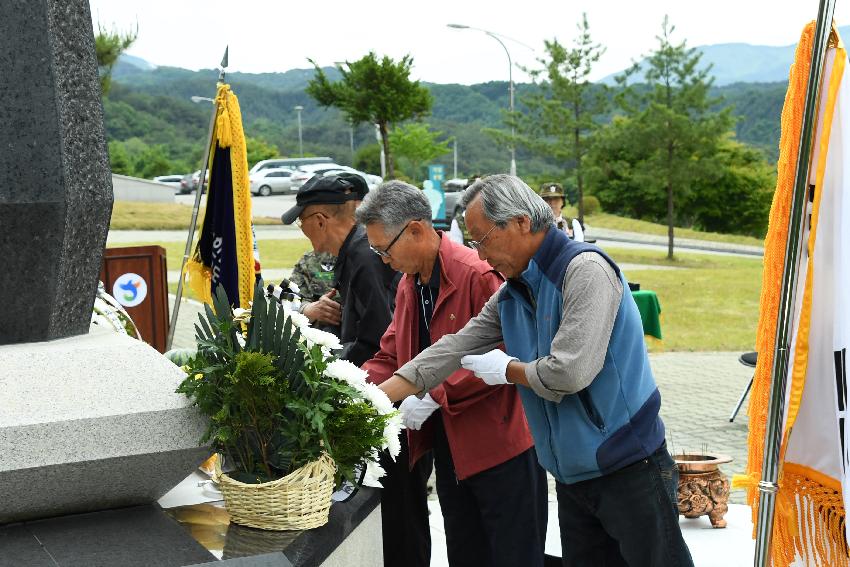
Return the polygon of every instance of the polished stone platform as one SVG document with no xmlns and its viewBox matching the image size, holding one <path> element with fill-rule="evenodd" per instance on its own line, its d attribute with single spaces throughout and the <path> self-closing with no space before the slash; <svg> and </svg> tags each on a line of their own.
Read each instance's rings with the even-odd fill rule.
<svg viewBox="0 0 850 567">
<path fill-rule="evenodd" d="M 0 526 L 0 567 L 203 567 L 218 566 L 251 567 L 351 567 L 381 565 L 381 555 L 379 491 L 367 488 L 361 490 L 347 502 L 332 504 L 328 525 L 311 530 L 276 532 L 259 530 L 231 524 L 222 502 L 201 503 L 165 509 L 156 504 L 66 516 Z"/>
<path fill-rule="evenodd" d="M 380 491 L 362 487 L 348 502 L 334 502 L 331 508 L 328 524 L 314 529 L 301 531 L 267 531 L 231 524 L 222 501 L 212 501 L 166 508 L 165 512 L 183 526 L 191 537 L 224 563 L 212 563 L 230 565 L 229 561 L 244 560 L 233 565 L 260 566 L 268 564 L 298 567 L 344 567 L 380 565 L 382 561 L 380 509 Z M 196 473 L 175 489 L 178 493 L 196 484 L 204 477 Z M 172 504 L 181 496 L 170 493 L 159 502 L 165 506 Z M 289 563 L 263 563 L 269 561 L 281 561 L 285 558 Z"/>
</svg>

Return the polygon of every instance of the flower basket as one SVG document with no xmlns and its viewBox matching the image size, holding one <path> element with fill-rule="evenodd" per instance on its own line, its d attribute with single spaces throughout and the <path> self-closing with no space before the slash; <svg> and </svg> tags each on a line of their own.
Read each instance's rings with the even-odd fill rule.
<svg viewBox="0 0 850 567">
<path fill-rule="evenodd" d="M 378 463 L 379 451 L 387 450 L 394 459 L 400 452 L 399 434 L 402 424 L 400 416 L 382 390 L 367 381 L 367 372 L 333 354 L 343 348 L 336 336 L 311 327 L 307 318 L 277 301 L 275 296 L 267 297 L 261 282 L 256 288 L 251 310 L 233 309 L 222 286 L 217 287 L 212 306 L 207 306 L 196 327 L 197 352 L 182 366 L 187 375 L 177 390 L 188 396 L 210 423 L 202 441 L 212 440 L 214 449 L 223 455 L 230 468 L 227 475 L 214 471 L 233 523 L 268 530 L 304 530 L 327 524 L 333 489 L 344 481 L 377 487 L 384 472 Z M 364 466 L 364 475 L 354 474 Z"/>
<path fill-rule="evenodd" d="M 284 477 L 273 481 L 259 484 L 250 484 L 239 482 L 222 473 L 216 475 L 232 522 L 245 526 L 267 530 L 299 530 L 315 528 L 327 524 L 336 469 L 333 461 L 327 454 L 323 454 L 320 458 L 305 465 Z"/>
</svg>

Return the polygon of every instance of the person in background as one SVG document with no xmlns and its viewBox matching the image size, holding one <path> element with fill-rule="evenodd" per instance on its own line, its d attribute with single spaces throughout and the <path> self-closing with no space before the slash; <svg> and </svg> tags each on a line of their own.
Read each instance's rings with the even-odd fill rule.
<svg viewBox="0 0 850 567">
<path fill-rule="evenodd" d="M 659 567 L 693 567 L 693 562 L 680 530 L 677 503 L 678 470 L 666 447 L 664 425 L 660 417 L 661 397 L 655 383 L 643 336 L 643 328 L 638 309 L 617 264 L 598 247 L 570 240 L 562 231 L 553 228 L 553 210 L 518 177 L 494 174 L 472 185 L 462 197 L 473 249 L 509 280 L 459 332 L 445 335 L 398 370 L 379 386 L 395 401 L 433 390 L 461 368 L 468 370 L 491 386 L 513 385 L 520 393 L 541 465 L 555 478 L 564 566 L 619 565 Z"/>
<path fill-rule="evenodd" d="M 396 288 L 400 275 L 382 262 L 371 252 L 364 230 L 355 223 L 354 210 L 362 197 L 353 181 L 337 175 L 317 176 L 308 180 L 298 191 L 295 205 L 282 215 L 284 225 L 296 222 L 310 241 L 316 253 L 327 253 L 337 257 L 334 267 L 334 282 L 331 290 L 304 308 L 303 313 L 312 320 L 336 320 L 340 326 L 339 338 L 344 347 L 338 356 L 359 366 L 372 357 L 379 347 L 380 339 L 391 321 Z M 339 293 L 339 304 L 331 298 Z"/>
<path fill-rule="evenodd" d="M 444 521 L 449 565 L 493 567 L 543 566 L 547 515 L 547 486 L 545 472 L 538 464 L 517 390 L 511 384 L 492 388 L 465 370 L 459 370 L 422 397 L 408 396 L 400 406 L 408 432 L 410 468 L 421 483 L 413 493 L 419 502 L 406 521 L 424 531 L 428 530 L 425 484 L 427 477 L 419 475 L 422 456 L 433 450 L 437 491 Z M 433 228 L 428 200 L 417 188 L 399 181 L 389 181 L 370 193 L 356 212 L 357 221 L 364 226 L 373 251 L 392 268 L 406 274 L 399 285 L 393 320 L 381 341 L 381 349 L 363 367 L 375 384 L 390 378 L 398 368 L 445 335 L 459 331 L 478 312 L 505 280 L 473 251 Z"/>
<path fill-rule="evenodd" d="M 552 183 L 544 183 L 540 189 L 539 194 L 552 210 L 555 221 L 555 226 L 560 230 L 568 234 L 568 236 L 573 237 L 571 224 L 562 216 L 562 210 L 565 204 L 565 195 L 563 187 L 558 183 Z"/>
</svg>

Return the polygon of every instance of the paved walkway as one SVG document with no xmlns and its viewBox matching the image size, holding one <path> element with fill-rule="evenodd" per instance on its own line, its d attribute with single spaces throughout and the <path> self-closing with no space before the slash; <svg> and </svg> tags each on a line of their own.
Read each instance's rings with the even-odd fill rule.
<svg viewBox="0 0 850 567">
<path fill-rule="evenodd" d="M 639 244 L 644 246 L 661 247 L 666 250 L 668 237 L 608 229 L 590 227 L 587 233 L 588 238 L 596 238 L 600 243 L 604 242 L 616 247 L 617 243 Z M 707 252 L 740 254 L 758 256 L 763 256 L 763 247 L 731 243 L 719 242 L 675 237 L 674 242 L 675 249 L 683 249 L 689 252 L 703 251 Z"/>
</svg>

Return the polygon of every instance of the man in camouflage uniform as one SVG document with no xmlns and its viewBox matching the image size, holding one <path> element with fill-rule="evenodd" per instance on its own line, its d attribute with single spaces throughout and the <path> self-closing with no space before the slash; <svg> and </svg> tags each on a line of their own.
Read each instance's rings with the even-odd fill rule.
<svg viewBox="0 0 850 567">
<path fill-rule="evenodd" d="M 317 253 L 311 250 L 303 255 L 295 265 L 290 279 L 299 286 L 302 297 L 308 301 L 316 301 L 323 295 L 332 289 L 334 277 L 333 269 L 336 259 L 333 255 L 326 253 Z"/>
</svg>

